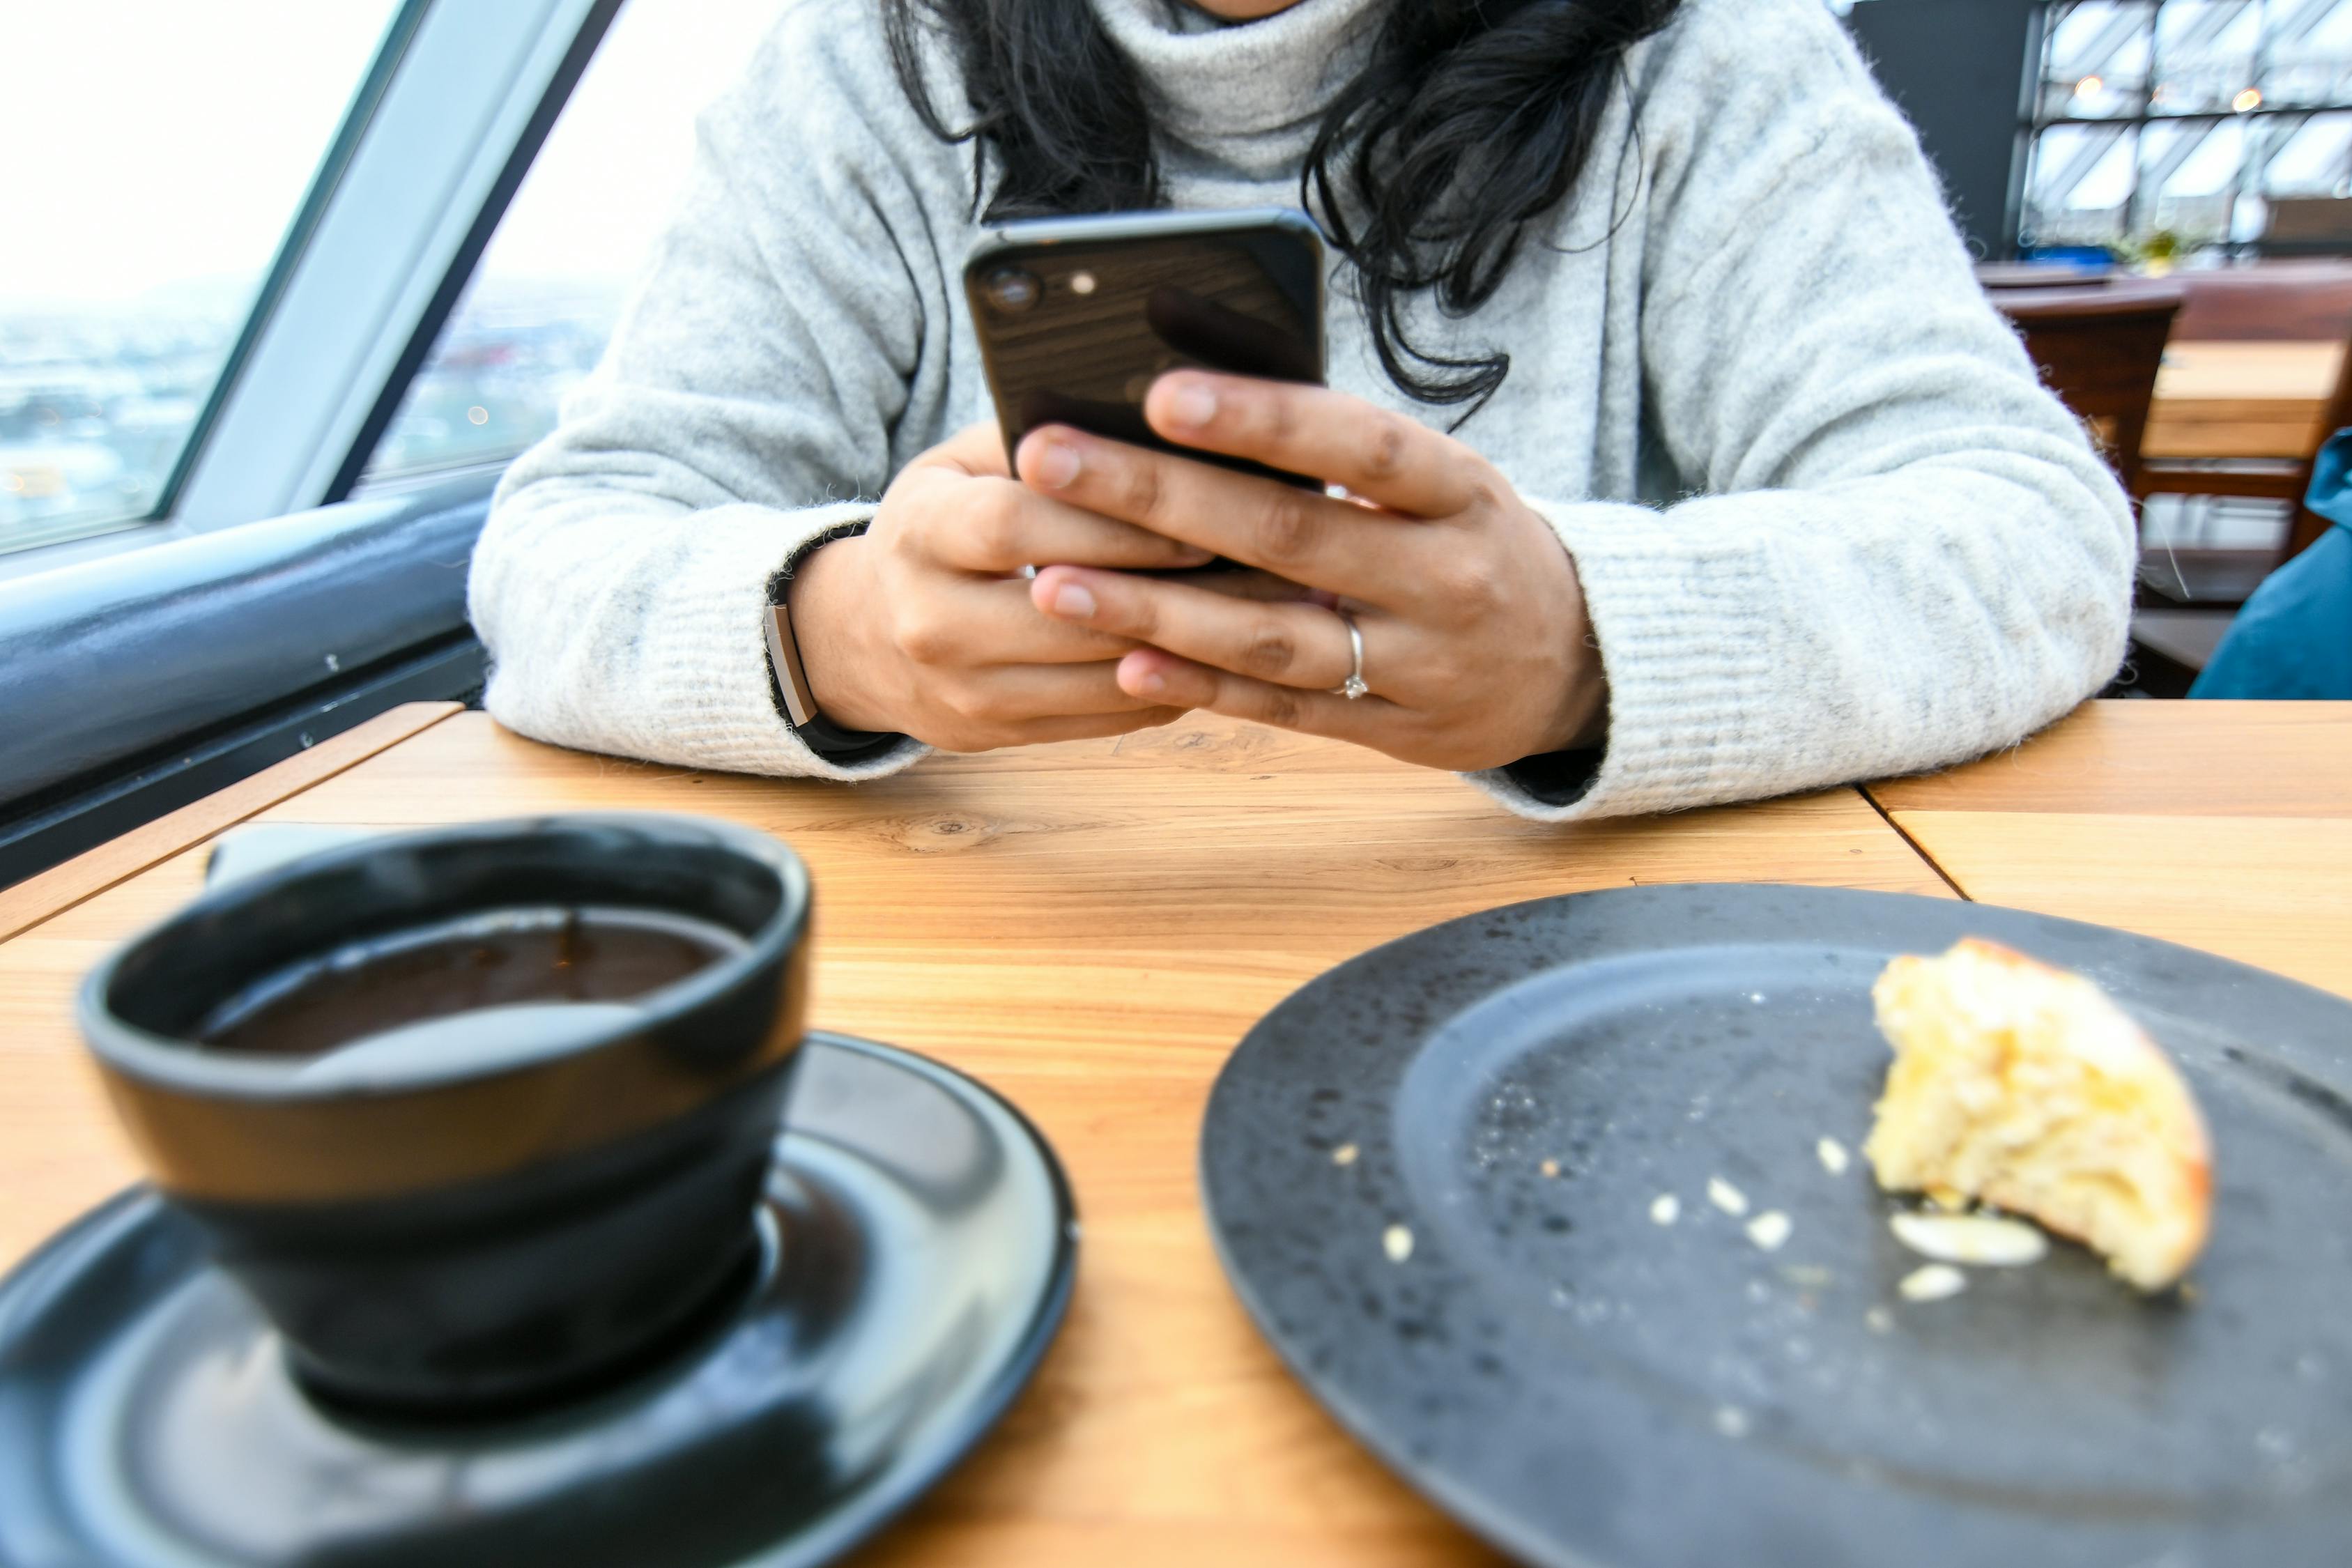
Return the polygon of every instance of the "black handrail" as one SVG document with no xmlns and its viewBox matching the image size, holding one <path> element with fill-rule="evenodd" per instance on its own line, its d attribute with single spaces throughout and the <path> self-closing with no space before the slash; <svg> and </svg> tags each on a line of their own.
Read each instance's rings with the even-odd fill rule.
<svg viewBox="0 0 2352 1568">
<path fill-rule="evenodd" d="M 353 502 L 207 534 L 0 584 L 0 886 L 14 882 L 405 700 L 467 695 L 480 684 L 483 658 L 466 619 L 465 577 L 488 505 L 490 478 L 474 477 L 409 495 Z"/>
</svg>

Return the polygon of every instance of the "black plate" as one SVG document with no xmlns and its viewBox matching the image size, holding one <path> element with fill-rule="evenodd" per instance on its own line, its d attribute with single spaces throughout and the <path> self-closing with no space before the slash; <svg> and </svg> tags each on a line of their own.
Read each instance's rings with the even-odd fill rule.
<svg viewBox="0 0 2352 1568">
<path fill-rule="evenodd" d="M 324 1415 L 289 1384 L 274 1334 L 244 1294 L 207 1264 L 194 1228 L 143 1188 L 123 1194 L 56 1237 L 0 1285 L 0 1563 L 12 1568 L 207 1568 L 229 1564 L 641 1565 L 791 1568 L 829 1561 L 868 1536 L 948 1469 L 996 1421 L 1033 1373 L 1061 1321 L 1073 1279 L 1075 1222 L 1066 1184 L 1050 1150 L 1016 1111 L 976 1082 L 904 1051 L 838 1037 L 811 1037 L 761 1217 L 767 1244 L 758 1273 L 694 1342 L 597 1402 L 533 1420 L 462 1428 L 377 1426 Z"/>
<path fill-rule="evenodd" d="M 2352 1563 L 2352 1005 L 2246 966 L 2114 931 L 1961 902 L 1831 889 L 1731 886 L 1625 889 L 1523 904 L 1444 924 L 1358 958 L 1301 989 L 1251 1032 L 1217 1081 L 1203 1131 L 1202 1180 L 1217 1246 L 1242 1300 L 1294 1371 L 1350 1431 L 1407 1479 L 1499 1546 L 1537 1563 L 1622 1568 L 2001 1564 L 2001 1568 L 2278 1568 Z M 2215 1233 L 2189 1292 L 2144 1300 L 2069 1244 L 2026 1270 L 1975 1270 L 1960 1297 L 1912 1305 L 1894 1287 L 1912 1268 L 1859 1152 L 1886 1063 L 1866 991 L 1889 955 L 1940 950 L 1971 933 L 2091 974 L 2169 1047 L 2204 1104 L 2218 1148 Z M 1705 1195 L 1717 1175 L 1794 1222 L 1787 1245 L 1768 1255 Z M 1816 1157 L 1824 1135 L 1856 1153 L 1842 1176 Z M 1401 1264 L 1383 1243 L 1394 1225 L 1412 1238 Z M 1654 1224 L 1653 1201 L 1671 1192 L 1681 1217 Z"/>
</svg>

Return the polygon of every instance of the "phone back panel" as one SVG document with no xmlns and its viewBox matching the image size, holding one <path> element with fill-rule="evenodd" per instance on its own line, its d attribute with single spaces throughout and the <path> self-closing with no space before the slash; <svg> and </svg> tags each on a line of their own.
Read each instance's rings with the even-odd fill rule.
<svg viewBox="0 0 2352 1568">
<path fill-rule="evenodd" d="M 1184 366 L 1297 382 L 1321 383 L 1324 373 L 1322 256 L 1318 240 L 1302 220 L 1254 219 L 1217 232 L 1151 232 L 1176 215 L 1137 215 L 1135 232 L 1118 233 L 1118 218 L 1013 225 L 976 252 L 966 271 L 966 283 L 1009 457 L 1030 429 L 1062 422 L 1112 438 L 1316 488 L 1320 481 L 1165 443 L 1143 421 L 1142 400 L 1158 374 Z"/>
</svg>

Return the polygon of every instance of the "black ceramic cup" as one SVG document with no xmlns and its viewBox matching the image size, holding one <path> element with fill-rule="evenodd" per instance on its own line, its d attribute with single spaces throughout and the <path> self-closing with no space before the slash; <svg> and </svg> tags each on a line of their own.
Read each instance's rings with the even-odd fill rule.
<svg viewBox="0 0 2352 1568">
<path fill-rule="evenodd" d="M 465 826 L 361 841 L 299 858 L 215 889 L 100 963 L 79 994 L 79 1022 L 115 1105 L 159 1188 L 192 1215 L 279 1330 L 299 1379 L 333 1402 L 420 1415 L 463 1414 L 551 1399 L 608 1379 L 714 1311 L 754 1258 L 753 1210 L 804 1029 L 810 884 L 799 858 L 772 837 L 718 821 L 653 815 L 586 815 Z M 429 1048 L 251 1048 L 218 1023 L 227 1012 L 374 962 L 423 933 L 541 932 L 598 914 L 711 937 L 667 984 L 592 1005 L 490 1006 L 416 1000 L 408 1020 L 430 1030 Z M 583 966 L 601 963 L 593 942 L 578 950 Z"/>
</svg>

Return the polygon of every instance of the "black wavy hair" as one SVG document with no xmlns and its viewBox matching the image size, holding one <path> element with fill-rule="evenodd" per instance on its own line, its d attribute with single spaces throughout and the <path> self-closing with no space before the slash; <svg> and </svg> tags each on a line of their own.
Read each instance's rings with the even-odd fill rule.
<svg viewBox="0 0 2352 1568">
<path fill-rule="evenodd" d="M 1508 374 L 1507 352 L 1461 358 L 1417 348 L 1407 340 L 1403 314 L 1409 297 L 1429 291 L 1446 316 L 1465 317 L 1494 295 L 1526 240 L 1528 226 L 1567 196 L 1583 172 L 1626 48 L 1671 22 L 1682 0 L 1391 0 L 1369 63 L 1327 109 L 1301 173 L 1301 201 L 1352 265 L 1382 367 L 1402 391 L 1426 404 L 1483 405 Z M 881 0 L 898 79 L 929 129 L 946 142 L 974 143 L 974 202 L 988 219 L 1127 210 L 1164 205 L 1144 89 L 1086 0 Z M 925 86 L 920 40 L 929 29 L 943 37 L 961 72 L 971 120 L 950 126 Z M 986 188 L 990 153 L 1000 175 L 992 195 Z"/>
</svg>

